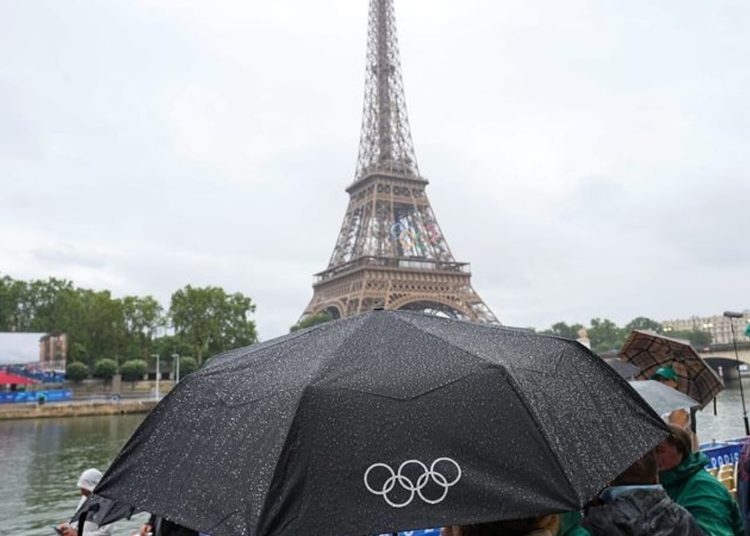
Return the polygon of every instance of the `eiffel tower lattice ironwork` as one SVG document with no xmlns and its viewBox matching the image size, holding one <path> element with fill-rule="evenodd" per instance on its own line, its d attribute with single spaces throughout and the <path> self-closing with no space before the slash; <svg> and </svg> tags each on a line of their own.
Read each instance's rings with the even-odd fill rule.
<svg viewBox="0 0 750 536">
<path fill-rule="evenodd" d="M 437 221 L 425 192 L 428 181 L 420 175 L 410 131 L 405 101 L 395 20 L 394 0 L 370 0 L 368 38 L 366 86 L 361 136 L 355 180 L 346 190 L 350 199 L 338 239 L 327 269 L 315 276 L 314 295 L 303 316 L 326 311 L 336 319 L 376 308 L 418 310 L 486 323 L 499 322 L 472 287 L 469 264 L 455 261 Z"/>
</svg>

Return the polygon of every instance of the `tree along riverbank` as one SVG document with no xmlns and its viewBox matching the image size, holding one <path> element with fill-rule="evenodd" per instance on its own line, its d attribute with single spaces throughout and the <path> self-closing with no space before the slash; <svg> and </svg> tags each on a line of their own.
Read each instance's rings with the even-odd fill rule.
<svg viewBox="0 0 750 536">
<path fill-rule="evenodd" d="M 11 404 L 0 406 L 0 420 L 31 419 L 69 417 L 97 416 L 135 414 L 148 413 L 156 406 L 156 400 L 125 400 L 117 402 L 77 402 L 37 405 L 30 404 L 16 405 Z"/>
</svg>

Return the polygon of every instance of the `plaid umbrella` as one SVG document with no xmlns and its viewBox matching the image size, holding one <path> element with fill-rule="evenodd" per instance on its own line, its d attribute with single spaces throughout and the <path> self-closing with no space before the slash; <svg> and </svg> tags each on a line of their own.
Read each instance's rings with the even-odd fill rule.
<svg viewBox="0 0 750 536">
<path fill-rule="evenodd" d="M 624 360 L 640 368 L 641 372 L 635 379 L 650 379 L 658 368 L 670 365 L 677 374 L 677 389 L 700 403 L 701 410 L 724 389 L 723 381 L 704 360 L 700 357 L 688 341 L 667 337 L 652 332 L 633 330 L 627 340 L 619 355 Z"/>
</svg>

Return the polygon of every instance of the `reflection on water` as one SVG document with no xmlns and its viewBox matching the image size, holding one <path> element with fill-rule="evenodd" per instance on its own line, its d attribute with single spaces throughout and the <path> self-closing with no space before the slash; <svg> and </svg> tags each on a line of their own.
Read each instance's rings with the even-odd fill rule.
<svg viewBox="0 0 750 536">
<path fill-rule="evenodd" d="M 5 532 L 16 535 L 43 536 L 54 536 L 52 526 L 71 516 L 80 498 L 75 485 L 80 472 L 90 467 L 105 469 L 143 419 L 143 416 L 106 416 L 0 422 L 0 517 Z M 697 415 L 698 433 L 701 441 L 706 442 L 714 438 L 725 439 L 744 435 L 740 392 L 736 382 L 722 393 L 717 400 L 717 415 L 713 416 L 713 405 L 709 406 Z M 115 525 L 114 536 L 128 536 L 145 521 L 145 516 L 141 515 Z"/>
<path fill-rule="evenodd" d="M 2 496 L 0 515 L 5 530 L 12 534 L 55 536 L 52 526 L 69 518 L 74 511 L 80 497 L 76 484 L 80 472 L 92 466 L 104 471 L 142 420 L 144 416 L 109 416 L 0 422 L 0 473 Z M 128 535 L 143 522 L 143 516 L 118 525 L 115 535 Z"/>
</svg>

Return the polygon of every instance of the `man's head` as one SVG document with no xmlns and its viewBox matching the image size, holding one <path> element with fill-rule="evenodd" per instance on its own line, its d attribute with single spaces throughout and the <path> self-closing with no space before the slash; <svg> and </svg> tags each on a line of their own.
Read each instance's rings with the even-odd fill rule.
<svg viewBox="0 0 750 536">
<path fill-rule="evenodd" d="M 692 453 L 692 441 L 688 432 L 682 428 L 674 425 L 670 426 L 671 434 L 655 448 L 660 471 L 667 471 L 676 467 L 686 458 Z"/>
<path fill-rule="evenodd" d="M 77 485 L 80 490 L 82 495 L 89 497 L 102 478 L 102 473 L 96 469 L 92 468 L 84 471 L 80 476 L 78 480 Z"/>
<path fill-rule="evenodd" d="M 677 388 L 677 374 L 671 366 L 665 366 L 657 369 L 651 379 L 658 381 L 673 388 Z"/>
<path fill-rule="evenodd" d="M 650 485 L 658 483 L 658 465 L 656 453 L 653 449 L 635 462 L 616 478 L 612 483 L 613 486 L 638 485 Z"/>
</svg>

